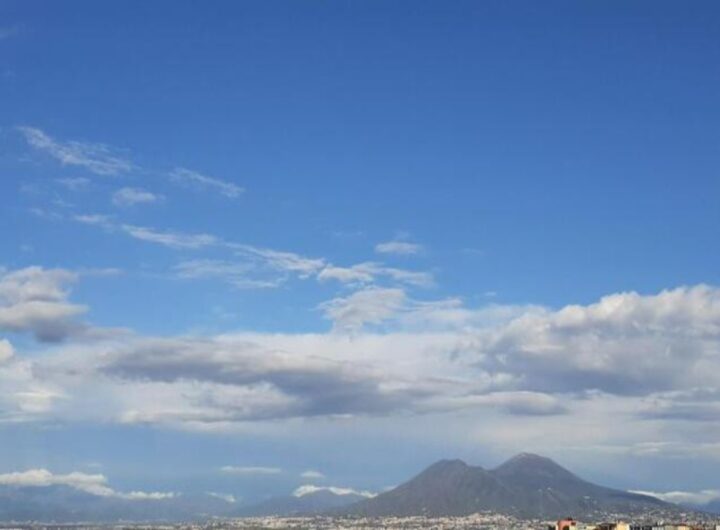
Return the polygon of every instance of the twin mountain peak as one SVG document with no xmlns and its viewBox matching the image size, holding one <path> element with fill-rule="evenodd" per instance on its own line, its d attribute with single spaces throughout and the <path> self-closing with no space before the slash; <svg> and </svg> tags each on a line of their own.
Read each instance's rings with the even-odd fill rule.
<svg viewBox="0 0 720 530">
<path fill-rule="evenodd" d="M 407 482 L 374 498 L 361 501 L 347 508 L 347 513 L 370 516 L 404 516 L 424 514 L 430 516 L 458 516 L 484 511 L 506 513 L 524 517 L 555 518 L 571 514 L 577 516 L 592 516 L 610 512 L 631 514 L 648 512 L 656 509 L 671 510 L 677 508 L 652 497 L 604 487 L 587 482 L 548 458 L 529 453 L 520 453 L 496 468 L 488 470 L 478 466 L 471 466 L 460 460 L 440 460 Z"/>
</svg>

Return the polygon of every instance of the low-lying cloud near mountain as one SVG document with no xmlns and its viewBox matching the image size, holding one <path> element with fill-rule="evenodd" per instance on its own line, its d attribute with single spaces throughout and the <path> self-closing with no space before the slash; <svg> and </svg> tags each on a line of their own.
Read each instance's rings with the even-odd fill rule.
<svg viewBox="0 0 720 530">
<path fill-rule="evenodd" d="M 107 478 L 101 474 L 89 474 L 77 471 L 66 474 L 55 474 L 45 469 L 32 469 L 25 471 L 0 474 L 0 485 L 20 487 L 44 487 L 60 485 L 67 486 L 92 495 L 104 497 L 115 497 L 130 500 L 153 500 L 168 499 L 174 497 L 176 493 L 168 492 L 146 492 L 142 491 L 118 492 L 109 486 Z"/>
</svg>

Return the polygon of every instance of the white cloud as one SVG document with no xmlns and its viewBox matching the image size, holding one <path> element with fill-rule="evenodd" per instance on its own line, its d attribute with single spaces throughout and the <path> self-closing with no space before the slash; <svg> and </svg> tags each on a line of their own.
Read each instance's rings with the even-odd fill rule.
<svg viewBox="0 0 720 530">
<path fill-rule="evenodd" d="M 134 166 L 130 161 L 116 153 L 108 145 L 75 141 L 62 142 L 54 139 L 38 128 L 22 126 L 17 128 L 23 135 L 28 143 L 34 148 L 45 153 L 59 161 L 62 165 L 79 166 L 99 175 L 115 175 L 130 171 Z"/>
<path fill-rule="evenodd" d="M 44 487 L 56 485 L 68 486 L 83 492 L 98 496 L 123 498 L 130 500 L 165 499 L 173 497 L 174 493 L 132 491 L 127 493 L 117 492 L 108 485 L 107 478 L 101 474 L 88 474 L 80 472 L 73 472 L 66 474 L 55 474 L 45 469 L 32 469 L 25 471 L 0 474 L 0 484 L 9 486 L 22 487 Z"/>
<path fill-rule="evenodd" d="M 477 335 L 478 362 L 492 370 L 501 369 L 524 375 L 526 386 L 533 391 L 555 388 L 558 380 L 563 380 L 566 390 L 600 389 L 610 393 L 639 394 L 670 389 L 720 385 L 720 289 L 701 285 L 662 291 L 658 294 L 646 296 L 631 292 L 605 296 L 598 302 L 587 306 L 571 305 L 556 311 L 537 311 L 520 316 L 504 325 Z"/>
<path fill-rule="evenodd" d="M 1 363 L 10 359 L 14 356 L 14 349 L 11 343 L 6 339 L 0 339 L 0 363 Z"/>
<path fill-rule="evenodd" d="M 197 249 L 217 245 L 221 242 L 217 237 L 209 234 L 190 234 L 178 232 L 166 231 L 159 231 L 145 227 L 125 224 L 120 226 L 123 231 L 135 239 L 158 244 L 172 248 L 179 249 Z"/>
<path fill-rule="evenodd" d="M 385 277 L 407 285 L 419 287 L 430 287 L 435 283 L 432 274 L 425 272 L 417 271 L 413 271 L 383 266 L 382 264 L 371 262 L 365 262 L 349 267 L 341 267 L 332 265 L 328 265 L 322 269 L 318 275 L 318 280 L 322 281 L 333 280 L 348 284 L 366 284 L 373 283 L 378 277 Z"/>
<path fill-rule="evenodd" d="M 27 390 L 16 392 L 13 396 L 16 402 L 18 409 L 24 414 L 30 415 L 34 414 L 36 415 L 49 412 L 55 404 L 57 400 L 65 398 L 65 394 L 52 390 L 30 386 Z"/>
<path fill-rule="evenodd" d="M 26 359 L 20 351 L 0 365 L 0 421 L 56 420 L 92 422 L 111 421 L 208 430 L 299 429 L 298 425 L 328 428 L 353 417 L 353 423 L 380 429 L 392 422 L 402 424 L 403 436 L 421 435 L 419 415 L 427 415 L 464 440 L 479 440 L 502 451 L 527 449 L 528 440 L 533 440 L 534 450 L 602 452 L 646 458 L 697 458 L 720 460 L 720 359 L 717 306 L 720 290 L 706 286 L 677 288 L 652 295 L 623 293 L 602 298 L 597 303 L 558 309 L 490 304 L 473 310 L 458 299 L 418 301 L 401 292 L 357 291 L 370 299 L 343 297 L 326 309 L 337 319 L 337 329 L 350 329 L 354 333 L 231 333 L 214 336 L 151 337 L 131 336 L 88 344 L 70 342 Z M 367 332 L 364 325 L 381 327 L 381 331 Z M 643 366 L 640 374 L 632 363 Z"/>
<path fill-rule="evenodd" d="M 327 486 L 321 487 L 313 485 L 302 485 L 293 492 L 293 496 L 300 497 L 319 492 L 326 491 L 338 495 L 355 495 L 370 498 L 374 497 L 378 494 L 365 490 L 357 490 L 350 488 Z"/>
<path fill-rule="evenodd" d="M 126 224 L 115 224 L 110 216 L 94 214 L 74 215 L 75 220 L 84 224 L 95 225 L 110 231 L 119 231 L 139 240 L 181 250 L 193 250 L 211 247 L 232 251 L 236 257 L 243 259 L 242 263 L 229 262 L 224 260 L 196 260 L 182 263 L 178 266 L 179 272 L 184 278 L 220 278 L 233 283 L 238 287 L 275 287 L 287 280 L 286 274 L 291 274 L 303 280 L 317 275 L 327 265 L 323 258 L 309 258 L 296 253 L 225 241 L 215 235 L 203 233 L 187 233 L 168 230 L 164 231 L 149 227 Z M 260 273 L 260 277 L 247 278 L 240 282 L 241 272 L 248 264 L 252 264 L 253 268 Z M 388 269 L 392 275 L 406 274 L 402 271 Z M 274 276 L 268 273 L 275 272 Z M 409 276 L 410 281 L 414 280 Z"/>
<path fill-rule="evenodd" d="M 658 492 L 635 490 L 632 492 L 655 497 L 664 501 L 679 504 L 703 505 L 716 500 L 720 500 L 720 490 L 714 489 L 708 489 L 695 492 L 683 491 Z"/>
<path fill-rule="evenodd" d="M 147 492 L 134 490 L 126 493 L 119 493 L 115 492 L 114 496 L 129 500 L 162 500 L 174 498 L 178 495 L 173 492 Z"/>
<path fill-rule="evenodd" d="M 362 284 L 372 283 L 375 279 L 376 271 L 374 264 L 367 264 L 363 263 L 350 267 L 341 267 L 329 265 L 322 269 L 318 275 L 319 281 L 335 280 L 342 283 L 355 284 L 357 283 Z"/>
<path fill-rule="evenodd" d="M 112 197 L 112 201 L 114 205 L 124 207 L 140 204 L 145 204 L 154 203 L 162 200 L 163 196 L 142 189 L 136 188 L 124 187 L 115 192 Z"/>
<path fill-rule="evenodd" d="M 320 307 L 324 312 L 326 317 L 333 321 L 333 330 L 354 333 L 359 331 L 368 324 L 379 324 L 393 317 L 404 308 L 407 296 L 402 289 L 390 288 L 369 287 L 364 289 L 357 291 L 346 297 L 339 297 L 323 303 Z"/>
<path fill-rule="evenodd" d="M 282 473 L 282 469 L 275 467 L 251 466 L 225 466 L 221 467 L 221 472 L 236 475 L 276 475 Z"/>
<path fill-rule="evenodd" d="M 319 273 L 327 265 L 323 258 L 309 258 L 296 253 L 265 248 L 244 244 L 225 241 L 215 235 L 203 233 L 187 233 L 167 230 L 163 231 L 148 227 L 128 224 L 115 224 L 108 215 L 85 215 L 75 215 L 75 220 L 84 224 L 99 226 L 110 231 L 116 230 L 124 233 L 135 239 L 176 249 L 199 249 L 213 247 L 233 251 L 237 257 L 245 259 L 244 263 L 235 263 L 222 260 L 193 260 L 179 265 L 179 271 L 184 278 L 212 277 L 225 279 L 239 286 L 244 284 L 240 279 L 242 270 L 251 262 L 254 267 L 282 273 L 291 273 L 302 279 L 306 279 Z M 274 276 L 269 278 L 265 276 L 260 278 L 246 279 L 248 287 L 273 287 L 283 282 L 286 278 Z"/>
<path fill-rule="evenodd" d="M 301 478 L 313 480 L 317 480 L 324 479 L 325 475 L 322 473 L 318 471 L 312 470 L 307 470 L 300 474 Z"/>
<path fill-rule="evenodd" d="M 392 241 L 384 242 L 380 243 L 375 246 L 375 252 L 383 254 L 406 255 L 414 255 L 423 251 L 423 247 L 422 245 L 405 241 L 394 240 Z"/>
<path fill-rule="evenodd" d="M 204 175 L 198 172 L 183 168 L 176 168 L 169 174 L 172 180 L 200 189 L 209 189 L 217 191 L 222 195 L 229 198 L 236 198 L 243 194 L 245 190 L 241 187 L 233 183 Z"/>
<path fill-rule="evenodd" d="M 234 495 L 230 494 L 221 493 L 215 492 L 206 492 L 207 495 L 220 499 L 228 503 L 234 504 L 238 502 L 238 500 Z"/>
<path fill-rule="evenodd" d="M 75 220 L 83 224 L 99 226 L 106 228 L 111 228 L 111 220 L 110 216 L 99 214 L 81 214 L 74 216 Z"/>
</svg>

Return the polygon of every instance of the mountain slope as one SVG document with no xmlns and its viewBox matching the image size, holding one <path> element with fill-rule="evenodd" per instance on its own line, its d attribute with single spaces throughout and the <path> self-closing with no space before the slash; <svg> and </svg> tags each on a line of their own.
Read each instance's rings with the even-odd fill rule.
<svg viewBox="0 0 720 530">
<path fill-rule="evenodd" d="M 349 493 L 345 494 L 338 494 L 326 490 L 322 490 L 298 496 L 294 495 L 272 498 L 254 505 L 238 510 L 234 515 L 242 517 L 255 517 L 275 515 L 283 516 L 310 515 L 340 509 L 356 503 L 366 498 L 361 495 Z"/>
<path fill-rule="evenodd" d="M 480 509 L 491 509 L 512 494 L 497 479 L 480 467 L 472 467 L 459 460 L 445 460 L 432 465 L 413 479 L 389 491 L 360 503 L 351 508 L 352 513 L 375 515 L 440 515 L 465 513 L 469 505 Z"/>
<path fill-rule="evenodd" d="M 654 509 L 677 510 L 675 506 L 651 497 L 598 486 L 583 480 L 549 459 L 535 455 L 520 454 L 493 470 L 486 470 L 480 467 L 470 466 L 459 460 L 439 461 L 409 481 L 392 490 L 352 506 L 347 513 L 372 516 L 425 514 L 435 516 L 465 515 L 481 511 L 494 511 L 528 517 L 555 518 L 572 514 L 577 516 L 609 511 L 625 513 L 639 513 Z"/>
</svg>

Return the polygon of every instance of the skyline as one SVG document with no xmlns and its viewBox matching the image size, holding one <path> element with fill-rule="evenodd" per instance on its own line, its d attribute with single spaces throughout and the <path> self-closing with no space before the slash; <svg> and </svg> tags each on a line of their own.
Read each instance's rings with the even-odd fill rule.
<svg viewBox="0 0 720 530">
<path fill-rule="evenodd" d="M 248 502 L 310 486 L 381 492 L 440 458 L 457 458 L 490 467 L 521 451 L 546 454 L 592 480 L 618 488 L 720 499 L 720 301 L 718 104 L 720 8 L 710 2 L 571 3 L 434 2 L 198 3 L 24 2 L 0 0 L 0 233 L 0 483 L 67 483 L 99 494 L 133 497 L 209 491 Z"/>
</svg>

